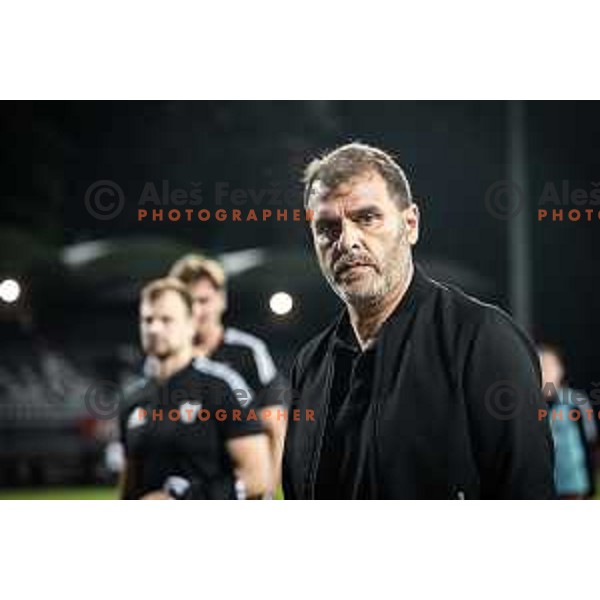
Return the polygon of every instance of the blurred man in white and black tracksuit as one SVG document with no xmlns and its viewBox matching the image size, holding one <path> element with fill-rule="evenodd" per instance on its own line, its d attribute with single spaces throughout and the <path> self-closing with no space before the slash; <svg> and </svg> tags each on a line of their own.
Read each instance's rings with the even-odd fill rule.
<svg viewBox="0 0 600 600">
<path fill-rule="evenodd" d="M 222 324 L 227 305 L 226 274 L 219 262 L 202 255 L 191 254 L 182 257 L 171 267 L 170 276 L 177 278 L 186 284 L 193 298 L 196 327 L 194 354 L 200 359 L 206 358 L 238 373 L 241 381 L 240 386 L 247 390 L 248 403 L 259 415 L 269 437 L 271 470 L 273 479 L 272 488 L 276 489 L 279 483 L 286 421 L 282 410 L 289 399 L 289 385 L 278 371 L 265 342 L 254 335 Z"/>
<path fill-rule="evenodd" d="M 121 440 L 125 453 L 125 464 L 121 474 L 121 498 L 128 499 L 237 499 L 271 497 L 268 440 L 263 427 L 252 410 L 244 407 L 237 397 L 239 385 L 223 369 L 207 360 L 196 366 L 193 360 L 194 325 L 192 299 L 186 286 L 177 279 L 165 278 L 150 283 L 142 290 L 140 306 L 140 330 L 142 345 L 147 357 L 153 361 L 153 373 L 128 387 L 119 417 Z"/>
<path fill-rule="evenodd" d="M 325 278 L 347 306 L 338 319 L 300 351 L 292 370 L 293 408 L 314 410 L 314 421 L 289 421 L 284 455 L 283 482 L 285 499 L 417 498 L 464 499 L 487 498 L 553 498 L 553 449 L 547 423 L 539 418 L 538 410 L 545 408 L 540 392 L 540 371 L 535 349 L 526 334 L 501 310 L 470 297 L 459 290 L 433 281 L 412 261 L 412 248 L 419 236 L 419 213 L 403 170 L 386 152 L 362 144 L 349 144 L 310 164 L 306 174 L 306 207 L 314 211 L 311 226 L 316 253 Z"/>
</svg>

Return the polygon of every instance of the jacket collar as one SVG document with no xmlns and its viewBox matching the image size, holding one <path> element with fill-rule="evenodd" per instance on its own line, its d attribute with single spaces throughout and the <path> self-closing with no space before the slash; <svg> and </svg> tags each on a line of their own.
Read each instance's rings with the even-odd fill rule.
<svg viewBox="0 0 600 600">
<path fill-rule="evenodd" d="M 420 266 L 415 263 L 411 281 L 404 295 L 394 310 L 382 326 L 376 341 L 375 345 L 378 344 L 384 332 L 392 327 L 393 324 L 410 314 L 413 308 L 426 296 L 433 286 L 432 280 L 427 277 Z M 332 346 L 333 350 L 344 350 L 356 352 L 360 352 L 360 347 L 353 329 L 351 325 L 348 309 L 346 307 L 339 316 L 333 331 L 332 342 Z"/>
</svg>

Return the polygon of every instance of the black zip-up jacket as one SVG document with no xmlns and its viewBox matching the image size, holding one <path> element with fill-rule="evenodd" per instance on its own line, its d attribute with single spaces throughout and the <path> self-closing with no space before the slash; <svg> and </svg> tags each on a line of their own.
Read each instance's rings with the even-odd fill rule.
<svg viewBox="0 0 600 600">
<path fill-rule="evenodd" d="M 339 498 L 398 499 L 475 499 L 479 498 L 518 499 L 554 498 L 553 469 L 553 448 L 548 424 L 537 411 L 546 407 L 541 394 L 541 376 L 536 350 L 526 334 L 499 308 L 481 302 L 452 287 L 431 280 L 416 266 L 412 281 L 397 308 L 383 326 L 377 338 L 368 403 L 354 448 L 350 487 L 345 484 Z M 295 361 L 291 375 L 294 409 L 298 409 L 299 420 L 290 419 L 284 452 L 283 483 L 285 499 L 319 499 L 317 483 L 320 469 L 336 363 L 336 343 L 350 324 L 345 310 L 337 321 L 303 347 Z M 306 417 L 308 409 L 314 411 L 314 421 Z"/>
</svg>

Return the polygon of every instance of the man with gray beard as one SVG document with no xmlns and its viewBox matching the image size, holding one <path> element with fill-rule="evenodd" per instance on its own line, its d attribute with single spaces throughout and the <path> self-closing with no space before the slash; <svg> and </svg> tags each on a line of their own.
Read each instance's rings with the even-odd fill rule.
<svg viewBox="0 0 600 600">
<path fill-rule="evenodd" d="M 525 333 L 499 308 L 481 302 L 452 287 L 430 280 L 413 261 L 412 249 L 419 237 L 420 214 L 404 172 L 387 152 L 355 142 L 338 148 L 307 166 L 305 181 L 305 208 L 313 211 L 311 230 L 318 262 L 328 283 L 346 306 L 337 320 L 301 350 L 292 369 L 293 409 L 314 409 L 315 421 L 289 421 L 284 457 L 283 478 L 285 499 L 424 498 L 548 498 L 553 496 L 553 450 L 547 424 L 538 419 L 538 409 L 545 408 L 540 395 L 540 373 L 535 348 Z"/>
</svg>

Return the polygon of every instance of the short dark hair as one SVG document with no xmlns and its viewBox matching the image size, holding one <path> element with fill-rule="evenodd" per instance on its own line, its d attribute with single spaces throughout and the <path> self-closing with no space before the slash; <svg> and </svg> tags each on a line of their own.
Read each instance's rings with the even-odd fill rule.
<svg viewBox="0 0 600 600">
<path fill-rule="evenodd" d="M 304 171 L 304 206 L 308 207 L 312 187 L 317 181 L 322 183 L 326 188 L 332 189 L 354 177 L 373 170 L 379 173 L 386 182 L 389 192 L 398 202 L 401 208 L 407 208 L 412 202 L 412 196 L 409 182 L 403 170 L 392 156 L 379 148 L 356 142 L 341 146 L 310 162 Z"/>
<path fill-rule="evenodd" d="M 141 292 L 141 302 L 154 302 L 167 291 L 175 291 L 180 295 L 190 314 L 193 312 L 193 298 L 186 285 L 178 279 L 173 277 L 166 277 L 159 279 L 153 280 L 144 287 Z"/>
</svg>

